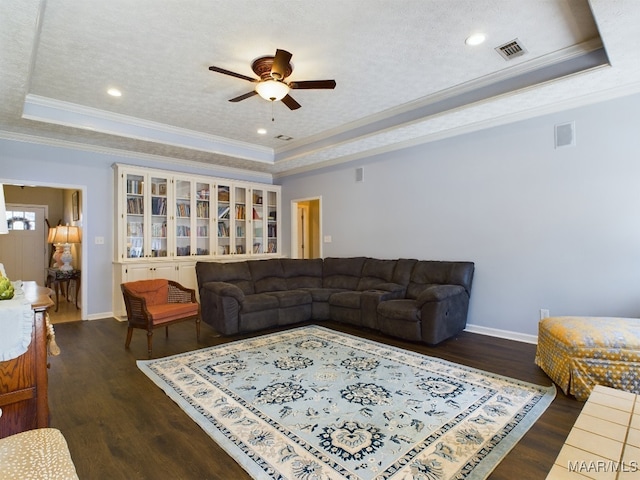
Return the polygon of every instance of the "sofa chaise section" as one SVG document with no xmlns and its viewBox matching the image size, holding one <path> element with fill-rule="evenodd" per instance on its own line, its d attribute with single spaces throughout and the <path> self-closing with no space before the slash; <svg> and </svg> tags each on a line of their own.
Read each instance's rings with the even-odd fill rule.
<svg viewBox="0 0 640 480">
<path fill-rule="evenodd" d="M 377 307 L 379 330 L 384 333 L 405 339 L 435 345 L 465 329 L 474 269 L 474 263 L 468 262 L 418 261 L 412 270 L 405 298 L 381 302 Z"/>
</svg>

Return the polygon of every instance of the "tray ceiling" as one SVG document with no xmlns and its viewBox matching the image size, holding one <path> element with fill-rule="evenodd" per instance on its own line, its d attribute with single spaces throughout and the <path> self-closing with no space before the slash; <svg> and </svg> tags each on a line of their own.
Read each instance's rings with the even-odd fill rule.
<svg viewBox="0 0 640 480">
<path fill-rule="evenodd" d="M 0 27 L 3 55 L 1 76 L 0 133 L 2 137 L 87 148 L 244 169 L 282 176 L 564 108 L 640 91 L 640 57 L 627 47 L 640 22 L 640 3 L 634 0 L 530 0 L 522 3 L 505 0 L 330 0 L 323 2 L 244 0 L 228 1 L 167 0 L 54 1 L 12 0 L 0 4 Z M 259 56 L 273 55 L 277 47 L 293 52 L 291 80 L 336 79 L 336 90 L 294 90 L 290 93 L 303 107 L 292 112 L 280 102 L 272 103 L 255 96 L 235 104 L 227 100 L 252 90 L 254 83 L 207 70 L 211 64 L 254 78 L 250 63 Z M 517 39 L 525 54 L 506 60 L 495 48 Z M 479 31 L 486 35 L 485 43 L 473 47 L 465 44 L 466 37 Z M 114 98 L 105 92 L 113 86 L 123 94 Z"/>
</svg>

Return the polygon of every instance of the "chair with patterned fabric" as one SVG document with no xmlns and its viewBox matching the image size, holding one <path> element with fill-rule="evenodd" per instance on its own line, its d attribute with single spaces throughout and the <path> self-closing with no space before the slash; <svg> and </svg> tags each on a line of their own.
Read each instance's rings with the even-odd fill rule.
<svg viewBox="0 0 640 480">
<path fill-rule="evenodd" d="M 147 337 L 148 355 L 151 359 L 152 351 L 152 337 L 154 328 L 164 327 L 168 338 L 168 325 L 175 323 L 190 320 L 195 320 L 198 341 L 200 336 L 200 306 L 196 299 L 195 290 L 184 287 L 177 282 L 165 279 L 153 279 L 125 283 L 121 284 L 128 320 L 128 329 L 125 347 L 129 348 L 134 327 L 147 330 Z"/>
</svg>

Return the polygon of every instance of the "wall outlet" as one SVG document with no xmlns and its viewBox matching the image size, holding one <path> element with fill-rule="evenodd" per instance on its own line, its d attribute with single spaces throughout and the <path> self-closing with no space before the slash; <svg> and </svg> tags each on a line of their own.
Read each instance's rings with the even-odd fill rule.
<svg viewBox="0 0 640 480">
<path fill-rule="evenodd" d="M 549 309 L 540 309 L 540 320 L 544 319 L 549 317 L 550 315 Z"/>
<path fill-rule="evenodd" d="M 95 243 L 96 245 L 100 245 L 104 244 L 104 237 L 100 236 L 96 236 L 95 239 Z"/>
<path fill-rule="evenodd" d="M 332 241 L 332 236 L 330 235 L 325 235 L 324 238 L 324 243 L 331 243 Z"/>
</svg>

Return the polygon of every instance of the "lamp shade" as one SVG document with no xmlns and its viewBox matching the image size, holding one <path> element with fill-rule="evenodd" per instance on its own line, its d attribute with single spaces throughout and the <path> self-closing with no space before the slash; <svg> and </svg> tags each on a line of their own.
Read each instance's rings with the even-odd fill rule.
<svg viewBox="0 0 640 480">
<path fill-rule="evenodd" d="M 8 234 L 8 227 L 6 215 L 6 207 L 4 193 L 3 184 L 0 184 L 0 234 Z"/>
<path fill-rule="evenodd" d="M 81 243 L 80 235 L 80 231 L 79 227 L 66 225 L 67 226 L 59 226 L 55 227 L 55 233 L 51 242 L 52 243 L 60 243 L 64 244 L 71 243 Z"/>
<path fill-rule="evenodd" d="M 49 227 L 47 241 L 47 243 L 51 244 L 55 243 L 54 238 L 55 240 L 56 228 L 57 227 Z"/>
<path fill-rule="evenodd" d="M 270 101 L 278 101 L 285 97 L 289 92 L 290 89 L 288 85 L 282 82 L 274 80 L 266 80 L 258 83 L 255 88 L 256 92 L 263 98 Z"/>
</svg>

